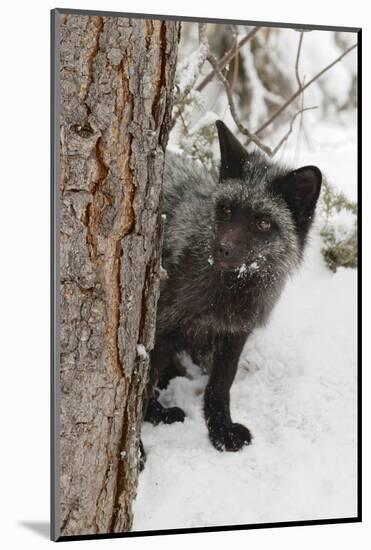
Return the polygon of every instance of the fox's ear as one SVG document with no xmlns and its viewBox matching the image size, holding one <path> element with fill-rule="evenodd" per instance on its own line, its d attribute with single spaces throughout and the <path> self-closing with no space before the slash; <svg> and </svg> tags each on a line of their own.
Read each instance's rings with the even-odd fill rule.
<svg viewBox="0 0 371 550">
<path fill-rule="evenodd" d="M 320 193 L 322 178 L 321 171 L 315 166 L 305 166 L 291 172 L 286 176 L 276 181 L 274 186 L 276 191 L 282 195 L 292 212 L 294 217 L 297 222 L 306 221 L 310 220 L 314 212 L 317 201 Z"/>
<path fill-rule="evenodd" d="M 220 119 L 216 123 L 217 128 L 221 155 L 220 176 L 220 180 L 231 178 L 241 178 L 243 175 L 243 168 L 244 164 L 248 158 L 248 152 Z"/>
</svg>

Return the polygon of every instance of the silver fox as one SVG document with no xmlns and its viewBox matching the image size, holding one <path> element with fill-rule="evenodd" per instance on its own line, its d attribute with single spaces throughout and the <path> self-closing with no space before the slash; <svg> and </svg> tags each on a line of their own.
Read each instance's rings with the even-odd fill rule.
<svg viewBox="0 0 371 550">
<path fill-rule="evenodd" d="M 243 425 L 232 421 L 230 411 L 230 389 L 235 376 L 239 357 L 247 338 L 255 328 L 265 324 L 282 291 L 288 276 L 300 263 L 320 192 L 322 176 L 320 170 L 312 165 L 293 170 L 269 159 L 259 152 L 249 153 L 221 121 L 216 121 L 221 155 L 219 179 L 215 179 L 201 164 L 183 157 L 167 153 L 164 177 L 164 199 L 163 208 L 166 218 L 162 263 L 169 276 L 162 283 L 158 311 L 155 346 L 151 354 L 151 377 L 145 409 L 145 419 L 153 423 L 183 421 L 185 413 L 178 407 L 164 408 L 157 399 L 157 387 L 164 387 L 172 376 L 179 374 L 177 355 L 180 351 L 186 351 L 198 362 L 207 366 L 210 375 L 204 398 L 204 413 L 211 443 L 220 451 L 237 451 L 252 441 L 251 432 Z"/>
</svg>

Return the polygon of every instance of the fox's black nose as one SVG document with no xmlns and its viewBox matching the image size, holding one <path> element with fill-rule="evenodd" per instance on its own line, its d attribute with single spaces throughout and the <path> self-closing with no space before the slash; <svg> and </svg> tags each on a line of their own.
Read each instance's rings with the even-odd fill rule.
<svg viewBox="0 0 371 550">
<path fill-rule="evenodd" d="M 218 251 L 220 258 L 225 259 L 230 259 L 233 255 L 233 249 L 230 243 L 221 242 L 219 245 Z"/>
</svg>

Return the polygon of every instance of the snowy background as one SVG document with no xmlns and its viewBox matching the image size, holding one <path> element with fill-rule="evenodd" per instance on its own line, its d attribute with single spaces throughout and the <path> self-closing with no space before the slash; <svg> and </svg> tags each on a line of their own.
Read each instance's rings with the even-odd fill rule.
<svg viewBox="0 0 371 550">
<path fill-rule="evenodd" d="M 329 224 L 341 238 L 355 230 L 355 220 L 347 210 L 337 209 L 328 219 L 320 205 L 302 267 L 288 283 L 267 327 L 255 331 L 246 344 L 231 392 L 231 409 L 233 421 L 245 423 L 254 436 L 252 445 L 236 453 L 219 453 L 210 444 L 202 413 L 203 393 L 208 378 L 185 356 L 188 377 L 174 379 L 160 395 L 163 405 L 182 407 L 188 416 L 183 424 L 152 426 L 145 422 L 142 436 L 147 455 L 146 467 L 140 475 L 138 493 L 134 507 L 134 530 L 149 530 L 349 517 L 357 514 L 357 458 L 356 454 L 357 410 L 357 270 L 338 266 L 335 272 L 328 267 L 323 256 L 323 228 Z M 297 167 L 307 164 L 318 165 L 332 189 L 342 192 L 349 201 L 357 201 L 356 106 L 355 102 L 356 54 L 352 52 L 304 92 L 304 106 L 317 106 L 316 110 L 304 113 L 302 122 L 297 121 L 294 132 L 275 157 Z M 269 117 L 273 101 L 280 102 L 279 92 L 262 77 L 262 60 L 279 68 L 283 84 L 281 104 L 295 89 L 295 64 L 299 35 L 295 30 L 279 29 L 271 35 L 259 31 L 254 44 L 248 43 L 241 51 L 240 62 L 249 73 L 248 91 L 234 94 L 242 120 L 252 131 Z M 218 162 L 218 146 L 214 136 L 210 142 L 212 159 L 201 156 L 209 148 L 200 130 L 214 128 L 209 124 L 219 117 L 235 132 L 236 128 L 230 114 L 227 101 L 220 84 L 213 81 L 201 94 L 193 93 L 171 135 L 169 147 L 195 157 L 194 142 L 201 162 Z M 308 80 L 356 41 L 356 35 L 319 31 L 304 34 L 300 62 L 300 74 Z M 196 23 L 185 27 L 180 48 L 178 78 L 179 88 L 183 89 L 194 67 L 186 67 L 186 59 L 197 59 L 198 37 Z M 274 146 L 287 129 L 291 115 L 298 110 L 299 102 L 262 136 L 267 145 Z M 218 42 L 214 38 L 228 29 L 213 25 L 209 37 L 212 50 Z M 210 66 L 204 65 L 200 79 L 210 71 Z M 247 30 L 239 27 L 236 31 L 244 35 Z"/>
</svg>

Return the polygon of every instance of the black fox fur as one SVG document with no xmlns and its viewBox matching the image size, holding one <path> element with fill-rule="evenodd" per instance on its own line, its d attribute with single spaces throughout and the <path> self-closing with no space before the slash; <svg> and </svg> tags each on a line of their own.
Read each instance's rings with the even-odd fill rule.
<svg viewBox="0 0 371 550">
<path fill-rule="evenodd" d="M 186 350 L 194 359 L 208 368 L 210 375 L 204 398 L 204 412 L 210 440 L 217 450 L 236 451 L 252 441 L 250 431 L 243 425 L 233 422 L 230 413 L 230 390 L 244 343 L 253 330 L 266 322 L 283 288 L 289 274 L 300 263 L 320 192 L 322 176 L 320 170 L 312 165 L 293 170 L 268 159 L 259 152 L 248 153 L 245 149 L 221 121 L 217 121 L 221 157 L 219 182 L 198 163 L 180 156 L 167 153 L 164 177 L 164 196 L 163 211 L 166 216 L 162 263 L 169 277 L 162 282 L 158 311 L 155 346 L 151 354 L 151 380 L 148 399 L 145 406 L 145 419 L 153 423 L 183 421 L 185 414 L 179 407 L 164 408 L 156 398 L 156 387 L 163 386 L 177 371 L 176 354 Z"/>
</svg>

